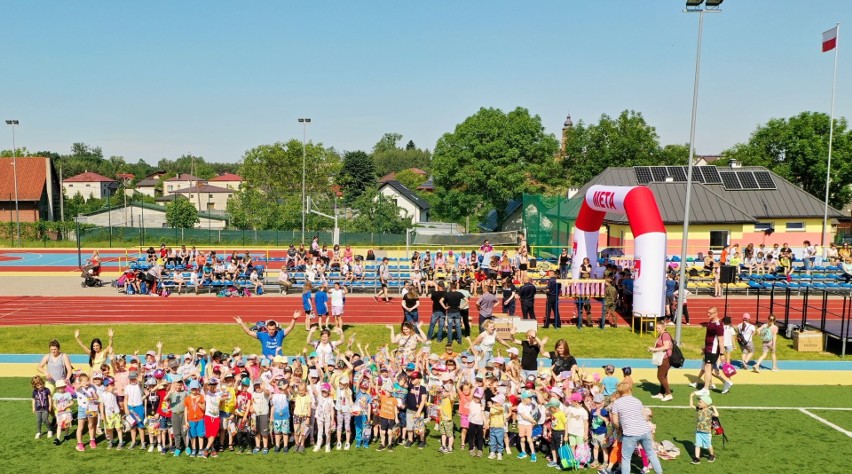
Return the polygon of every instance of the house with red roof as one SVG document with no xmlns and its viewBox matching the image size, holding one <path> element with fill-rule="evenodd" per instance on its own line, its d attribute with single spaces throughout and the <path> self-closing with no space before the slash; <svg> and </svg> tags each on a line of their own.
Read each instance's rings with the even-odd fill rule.
<svg viewBox="0 0 852 474">
<path fill-rule="evenodd" d="M 62 180 L 62 187 L 64 192 L 67 197 L 73 197 L 78 194 L 82 196 L 84 200 L 95 199 L 102 199 L 110 195 L 114 194 L 118 186 L 118 182 L 111 178 L 106 177 L 97 173 L 85 171 L 85 172 Z"/>
<path fill-rule="evenodd" d="M 241 185 L 244 180 L 241 176 L 231 173 L 225 173 L 208 180 L 208 183 L 217 186 L 235 190 L 239 190 Z"/>
<path fill-rule="evenodd" d="M 58 176 L 51 160 L 45 157 L 0 157 L 0 222 L 13 222 L 17 219 L 21 222 L 33 222 L 41 220 L 55 220 L 59 218 L 59 209 L 61 190 Z M 17 194 L 15 190 L 15 180 L 17 176 Z M 15 208 L 16 199 L 18 206 L 17 214 Z"/>
</svg>

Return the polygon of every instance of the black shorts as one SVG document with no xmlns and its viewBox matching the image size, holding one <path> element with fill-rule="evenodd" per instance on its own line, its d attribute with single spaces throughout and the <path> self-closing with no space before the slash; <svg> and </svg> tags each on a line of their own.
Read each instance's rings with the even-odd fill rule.
<svg viewBox="0 0 852 474">
<path fill-rule="evenodd" d="M 719 357 L 720 354 L 716 353 L 706 353 L 705 352 L 703 362 L 704 360 L 704 364 L 711 364 L 712 367 L 715 367 L 718 361 Z"/>
<path fill-rule="evenodd" d="M 523 263 L 519 264 L 519 270 L 522 271 L 526 271 L 528 269 L 528 265 Z"/>
<path fill-rule="evenodd" d="M 396 424 L 395 420 L 380 418 L 380 422 L 379 425 L 381 430 L 386 430 L 384 431 L 390 430 L 394 428 Z"/>
<path fill-rule="evenodd" d="M 552 433 L 552 441 L 551 445 L 554 446 L 561 446 L 562 444 L 565 432 L 564 430 L 553 430 Z"/>
</svg>

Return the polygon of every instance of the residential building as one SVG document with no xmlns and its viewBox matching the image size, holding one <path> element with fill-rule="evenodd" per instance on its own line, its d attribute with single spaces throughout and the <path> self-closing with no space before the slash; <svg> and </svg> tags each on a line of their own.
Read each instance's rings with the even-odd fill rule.
<svg viewBox="0 0 852 474">
<path fill-rule="evenodd" d="M 400 217 L 405 218 L 410 218 L 413 223 L 428 222 L 430 205 L 427 201 L 418 196 L 408 188 L 398 181 L 390 180 L 382 184 L 379 188 L 378 192 L 389 198 L 399 207 Z"/>
<path fill-rule="evenodd" d="M 103 227 L 111 226 L 116 227 L 138 228 L 142 227 L 149 228 L 157 228 L 168 227 L 165 206 L 148 203 L 129 203 L 125 206 L 117 206 L 110 209 L 104 209 L 83 215 L 79 219 L 80 224 L 90 224 Z M 219 230 L 226 228 L 227 221 L 225 216 L 200 212 L 198 222 L 194 228 Z"/>
<path fill-rule="evenodd" d="M 202 180 L 196 185 L 171 191 L 171 194 L 175 194 L 182 195 L 188 199 L 198 211 L 205 211 L 217 213 L 223 213 L 227 208 L 227 201 L 235 194 L 236 190 L 208 184 Z"/>
<path fill-rule="evenodd" d="M 225 173 L 215 177 L 208 180 L 208 183 L 213 185 L 238 191 L 244 179 L 236 174 L 230 173 Z"/>
<path fill-rule="evenodd" d="M 62 180 L 62 186 L 66 197 L 71 198 L 79 194 L 84 200 L 95 199 L 102 199 L 110 195 L 114 194 L 118 187 L 118 182 L 111 178 L 106 177 L 97 173 L 85 171 L 85 172 Z"/>
<path fill-rule="evenodd" d="M 0 157 L 0 221 L 5 222 L 34 222 L 40 220 L 58 220 L 60 216 L 60 205 L 61 187 L 58 176 L 51 160 L 45 157 Z M 16 200 L 15 181 L 17 175 L 17 214 L 15 204 Z"/>
<path fill-rule="evenodd" d="M 180 189 L 188 188 L 197 185 L 201 179 L 190 174 L 186 173 L 180 173 L 174 177 L 166 179 L 163 186 L 163 195 L 166 195 Z"/>
</svg>

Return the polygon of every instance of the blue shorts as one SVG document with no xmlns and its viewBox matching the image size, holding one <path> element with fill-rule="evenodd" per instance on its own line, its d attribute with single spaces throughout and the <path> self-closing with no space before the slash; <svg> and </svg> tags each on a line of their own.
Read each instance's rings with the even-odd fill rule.
<svg viewBox="0 0 852 474">
<path fill-rule="evenodd" d="M 283 434 L 290 435 L 290 421 L 289 417 L 284 419 L 279 419 L 273 420 L 273 433 L 278 434 Z"/>
<path fill-rule="evenodd" d="M 131 428 L 140 428 L 145 429 L 144 421 L 145 417 L 144 412 L 144 405 L 139 405 L 137 406 L 129 406 L 128 408 L 133 414 L 137 415 L 138 422 Z"/>
<path fill-rule="evenodd" d="M 710 433 L 704 432 L 696 432 L 695 437 L 695 447 L 700 448 L 708 449 L 712 447 L 712 438 Z"/>
<path fill-rule="evenodd" d="M 189 427 L 188 436 L 191 438 L 205 438 L 205 432 L 204 419 L 196 421 L 189 421 Z"/>
<path fill-rule="evenodd" d="M 171 418 L 164 417 L 160 417 L 159 420 L 159 427 L 161 430 L 165 430 L 171 428 Z"/>
</svg>

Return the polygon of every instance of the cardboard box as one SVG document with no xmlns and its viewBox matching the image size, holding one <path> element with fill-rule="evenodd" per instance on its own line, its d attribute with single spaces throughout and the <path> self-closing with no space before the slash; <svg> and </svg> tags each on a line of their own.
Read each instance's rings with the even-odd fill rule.
<svg viewBox="0 0 852 474">
<path fill-rule="evenodd" d="M 505 316 L 504 314 L 500 314 L 494 313 L 495 318 L 494 320 L 495 330 L 496 336 L 501 339 L 504 340 L 512 339 L 514 332 L 514 325 L 512 320 L 504 317 L 502 318 L 499 316 Z"/>
<path fill-rule="evenodd" d="M 802 352 L 820 352 L 823 348 L 823 334 L 819 331 L 813 331 L 799 332 L 797 331 L 793 333 L 793 345 L 795 350 Z"/>
</svg>

